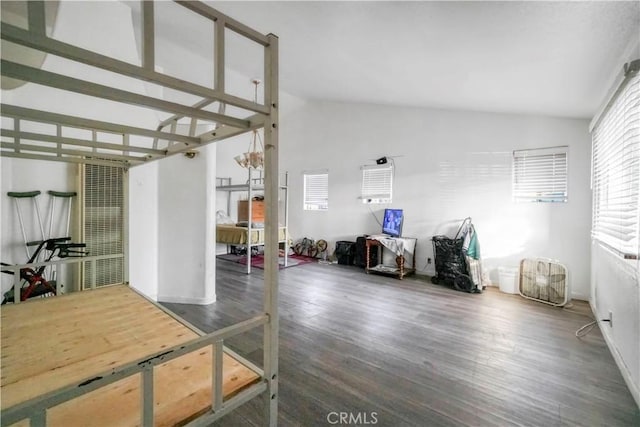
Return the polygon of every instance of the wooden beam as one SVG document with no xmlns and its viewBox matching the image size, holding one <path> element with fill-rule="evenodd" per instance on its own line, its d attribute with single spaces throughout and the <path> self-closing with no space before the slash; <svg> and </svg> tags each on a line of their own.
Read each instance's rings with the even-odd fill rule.
<svg viewBox="0 0 640 427">
<path fill-rule="evenodd" d="M 33 160 L 54 161 L 71 163 L 82 164 L 89 164 L 109 166 L 118 166 L 126 169 L 132 166 L 132 165 L 126 162 L 122 162 L 99 160 L 87 158 L 44 155 L 44 154 L 19 153 L 8 151 L 0 151 L 0 157 L 15 158 L 28 159 Z"/>
<path fill-rule="evenodd" d="M 142 30 L 143 34 L 142 41 L 142 65 L 145 70 L 155 71 L 155 32 L 154 25 L 155 21 L 154 16 L 154 1 L 141 1 L 142 13 Z"/>
<path fill-rule="evenodd" d="M 200 140 L 193 137 L 131 126 L 89 119 L 21 107 L 5 104 L 0 104 L 0 115 L 10 117 L 15 117 L 28 120 L 45 123 L 59 124 L 70 127 L 96 130 L 119 134 L 130 134 L 155 138 L 172 141 L 178 141 L 191 146 L 196 146 L 200 145 Z"/>
<path fill-rule="evenodd" d="M 264 125 L 263 121 L 263 116 L 259 115 L 255 115 L 248 118 L 251 124 L 250 129 L 241 129 L 225 126 L 209 131 L 203 133 L 197 136 L 201 140 L 201 144 L 205 144 L 236 136 L 250 131 L 256 129 L 262 128 Z"/>
<path fill-rule="evenodd" d="M 55 143 L 59 146 L 63 144 L 77 146 L 95 148 L 109 150 L 125 151 L 143 153 L 149 154 L 155 156 L 163 156 L 167 154 L 167 150 L 159 150 L 150 148 L 133 146 L 114 143 L 109 143 L 52 135 L 29 132 L 24 132 L 5 129 L 0 129 L 0 135 L 13 138 Z"/>
<path fill-rule="evenodd" d="M 138 94 L 91 82 L 70 77 L 5 60 L 1 60 L 0 65 L 2 75 L 55 88 L 78 93 L 108 100 L 115 101 L 140 107 L 146 107 L 161 111 L 182 114 L 186 117 L 194 117 L 216 123 L 220 123 L 248 129 L 249 125 L 247 121 L 202 110 L 176 103 Z"/>
<path fill-rule="evenodd" d="M 136 156 L 132 156 L 121 154 L 103 153 L 95 151 L 80 150 L 76 150 L 53 147 L 28 144 L 21 143 L 20 146 L 21 153 L 26 151 L 30 153 L 51 153 L 59 156 L 66 155 L 80 158 L 91 157 L 98 157 L 105 160 L 110 160 L 134 163 L 142 163 L 151 158 Z M 1 148 L 16 151 L 16 144 L 10 142 L 2 141 L 0 145 Z"/>
<path fill-rule="evenodd" d="M 194 12 L 199 14 L 204 17 L 214 21 L 220 19 L 225 20 L 225 26 L 231 30 L 251 40 L 264 46 L 268 46 L 269 42 L 268 37 L 230 17 L 203 3 L 187 0 L 178 0 L 175 2 Z"/>
<path fill-rule="evenodd" d="M 269 322 L 264 328 L 264 342 L 263 361 L 264 371 L 267 383 L 267 395 L 264 400 L 265 424 L 276 427 L 278 419 L 279 382 L 278 359 L 278 342 L 279 323 L 278 300 L 279 251 L 278 236 L 279 219 L 278 210 L 279 175 L 278 153 L 279 139 L 279 129 L 278 96 L 279 92 L 278 77 L 278 38 L 270 33 L 269 42 L 264 51 L 265 59 L 264 71 L 265 79 L 265 104 L 269 106 L 270 112 L 266 119 L 264 130 L 265 145 L 264 149 L 265 160 L 264 164 L 265 176 L 265 235 L 264 306 L 264 310 L 269 316 Z"/>
<path fill-rule="evenodd" d="M 30 31 L 36 34 L 45 35 L 46 31 L 46 22 L 44 1 L 38 0 L 32 0 L 27 2 L 28 18 L 28 26 Z"/>
<path fill-rule="evenodd" d="M 266 106 L 235 96 L 224 93 L 217 88 L 213 89 L 159 73 L 152 69 L 147 69 L 62 42 L 47 37 L 43 35 L 33 34 L 23 29 L 2 22 L 0 29 L 2 39 L 21 45 L 69 59 L 105 70 L 146 81 L 211 100 L 210 102 L 218 101 L 254 112 L 266 114 L 268 110 Z"/>
<path fill-rule="evenodd" d="M 225 90 L 225 65 L 226 61 L 225 46 L 225 20 L 219 19 L 214 25 L 215 38 L 214 43 L 214 89 L 224 92 Z"/>
</svg>

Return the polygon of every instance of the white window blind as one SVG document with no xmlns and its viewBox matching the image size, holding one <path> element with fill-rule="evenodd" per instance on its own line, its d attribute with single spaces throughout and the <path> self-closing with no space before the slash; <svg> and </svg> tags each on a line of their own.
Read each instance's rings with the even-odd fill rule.
<svg viewBox="0 0 640 427">
<path fill-rule="evenodd" d="M 328 171 L 317 171 L 315 172 L 304 172 L 304 210 L 328 210 Z"/>
<path fill-rule="evenodd" d="M 392 203 L 393 165 L 390 164 L 374 165 L 362 166 L 362 189 L 361 198 L 364 203 Z"/>
<path fill-rule="evenodd" d="M 513 201 L 518 202 L 566 202 L 568 198 L 568 188 L 567 184 L 568 166 L 567 155 L 568 147 L 564 146 L 529 150 L 517 150 L 513 152 Z"/>
<path fill-rule="evenodd" d="M 592 237 L 616 250 L 625 258 L 637 259 L 639 250 L 639 239 L 640 147 L 640 76 L 636 75 L 628 81 L 626 85 L 613 101 L 592 132 L 592 180 L 593 202 Z"/>
<path fill-rule="evenodd" d="M 83 240 L 86 245 L 90 256 L 110 255 L 123 253 L 124 219 L 123 169 L 121 167 L 85 164 L 84 169 L 83 192 L 84 203 L 83 208 Z M 95 278 L 95 286 L 100 286 L 123 283 L 124 279 L 124 258 L 110 258 L 84 264 L 83 284 L 85 288 L 91 287 Z"/>
</svg>

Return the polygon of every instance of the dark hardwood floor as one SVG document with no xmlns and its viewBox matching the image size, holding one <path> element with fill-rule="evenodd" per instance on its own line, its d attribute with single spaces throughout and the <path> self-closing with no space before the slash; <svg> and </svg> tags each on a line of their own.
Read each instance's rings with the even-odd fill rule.
<svg viewBox="0 0 640 427">
<path fill-rule="evenodd" d="M 573 333 L 591 320 L 589 305 L 576 301 L 570 309 L 556 308 L 491 289 L 481 294 L 465 294 L 409 276 L 403 280 L 367 274 L 360 268 L 337 265 L 308 264 L 282 270 L 280 276 L 280 339 L 279 426 L 315 426 L 340 425 L 340 413 L 346 413 L 341 419 L 354 425 L 409 426 L 640 426 L 640 412 L 627 388 L 597 327 L 581 340 Z M 220 259 L 217 269 L 217 302 L 208 306 L 165 304 L 173 311 L 207 332 L 253 316 L 262 310 L 262 271 L 257 269 L 249 276 L 243 273 L 244 266 Z M 215 424 L 221 426 L 262 425 L 262 401 L 255 398 Z M 225 341 L 229 347 L 261 365 L 261 330 Z"/>
</svg>

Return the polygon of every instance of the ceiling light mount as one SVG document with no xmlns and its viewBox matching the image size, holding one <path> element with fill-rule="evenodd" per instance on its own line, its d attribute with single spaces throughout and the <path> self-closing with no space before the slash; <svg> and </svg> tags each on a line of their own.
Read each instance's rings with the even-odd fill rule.
<svg viewBox="0 0 640 427">
<path fill-rule="evenodd" d="M 264 165 L 264 148 L 261 136 L 258 130 L 254 129 L 251 136 L 249 146 L 246 152 L 234 158 L 240 166 L 246 168 L 263 169 Z M 258 87 L 261 82 L 259 79 L 252 79 L 251 81 L 254 85 L 254 102 L 257 103 L 258 93 Z"/>
</svg>

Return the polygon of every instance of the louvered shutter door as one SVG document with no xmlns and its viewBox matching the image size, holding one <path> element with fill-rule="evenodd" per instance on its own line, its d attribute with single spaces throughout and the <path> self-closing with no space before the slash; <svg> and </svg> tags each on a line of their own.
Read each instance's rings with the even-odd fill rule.
<svg viewBox="0 0 640 427">
<path fill-rule="evenodd" d="M 123 253 L 124 196 L 123 191 L 123 169 L 119 167 L 86 164 L 84 168 L 84 186 L 83 190 L 84 202 L 83 235 L 90 256 L 110 255 Z M 101 286 L 122 283 L 124 279 L 124 267 L 123 258 L 114 258 L 85 263 L 85 270 L 83 276 L 83 284 L 85 288 L 91 287 L 94 275 L 96 281 L 95 286 Z"/>
</svg>

